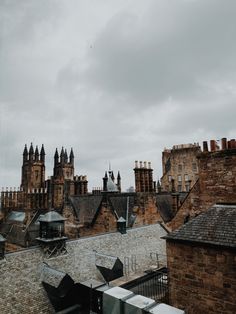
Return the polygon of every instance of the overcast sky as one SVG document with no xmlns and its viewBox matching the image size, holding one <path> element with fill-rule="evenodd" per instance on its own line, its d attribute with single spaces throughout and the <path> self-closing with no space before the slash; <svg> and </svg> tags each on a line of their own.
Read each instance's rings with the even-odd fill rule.
<svg viewBox="0 0 236 314">
<path fill-rule="evenodd" d="M 199 142 L 203 140 L 218 139 L 223 137 L 236 138 L 236 0 L 230 0 L 53 0 L 0 0 L 0 182 L 0 186 L 20 186 L 23 145 L 33 142 L 34 146 L 44 143 L 46 154 L 46 176 L 52 175 L 53 165 L 53 157 L 56 147 L 74 148 L 77 175 L 88 174 L 89 188 L 102 185 L 102 177 L 110 162 L 115 174 L 120 170 L 124 190 L 134 183 L 133 168 L 135 160 L 151 161 L 154 169 L 154 179 L 161 175 L 161 153 L 164 147 L 171 147 L 175 144 Z"/>
</svg>

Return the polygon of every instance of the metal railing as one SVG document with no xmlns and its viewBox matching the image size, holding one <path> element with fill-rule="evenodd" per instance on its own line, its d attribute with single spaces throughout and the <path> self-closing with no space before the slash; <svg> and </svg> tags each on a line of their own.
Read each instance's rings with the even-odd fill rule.
<svg viewBox="0 0 236 314">
<path fill-rule="evenodd" d="M 145 275 L 127 283 L 125 283 L 122 287 L 131 291 L 135 293 L 135 294 L 139 294 L 153 299 L 157 302 L 161 302 L 168 303 L 168 279 L 167 270 L 168 269 L 164 268 L 162 270 L 156 271 L 151 272 L 146 275 Z"/>
</svg>

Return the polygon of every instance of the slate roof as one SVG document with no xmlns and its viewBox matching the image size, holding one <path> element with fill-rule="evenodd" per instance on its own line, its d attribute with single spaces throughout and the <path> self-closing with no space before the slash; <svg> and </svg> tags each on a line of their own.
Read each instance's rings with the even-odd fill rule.
<svg viewBox="0 0 236 314">
<path fill-rule="evenodd" d="M 164 237 L 164 238 L 168 240 L 175 241 L 198 243 L 221 246 L 232 248 L 236 248 L 236 205 L 224 205 L 216 204 L 207 211 L 201 214 L 184 225 L 179 229 L 171 233 Z"/>
<path fill-rule="evenodd" d="M 131 222 L 131 216 L 133 212 L 133 208 L 135 205 L 136 200 L 134 194 L 123 193 L 125 194 L 121 194 L 113 195 L 108 196 L 111 204 L 112 208 L 117 215 L 118 217 L 122 217 L 125 219 L 126 219 L 127 211 L 128 209 L 128 220 L 130 224 Z"/>
<path fill-rule="evenodd" d="M 51 285 L 52 286 L 56 288 L 58 287 L 64 277 L 65 277 L 66 273 L 57 270 L 51 267 L 46 264 L 43 264 L 42 270 L 41 273 L 41 281 Z"/>
<path fill-rule="evenodd" d="M 51 211 L 47 212 L 44 216 L 43 214 L 38 221 L 41 222 L 51 222 L 62 221 L 66 220 L 65 218 L 55 211 Z"/>
<path fill-rule="evenodd" d="M 93 220 L 95 215 L 99 209 L 103 196 L 101 195 L 86 195 L 82 196 L 78 196 L 70 197 L 70 200 L 78 218 L 82 223 L 86 222 L 87 223 L 91 223 Z"/>
<path fill-rule="evenodd" d="M 160 214 L 165 223 L 169 221 L 173 218 L 172 207 L 172 198 L 171 194 L 157 194 L 156 198 L 157 202 L 157 206 Z"/>
</svg>

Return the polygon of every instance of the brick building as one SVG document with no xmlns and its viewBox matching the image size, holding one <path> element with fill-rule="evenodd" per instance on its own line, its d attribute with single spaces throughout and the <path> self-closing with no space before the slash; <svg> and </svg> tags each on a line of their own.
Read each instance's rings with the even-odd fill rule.
<svg viewBox="0 0 236 314">
<path fill-rule="evenodd" d="M 167 254 L 167 262 L 169 273 L 169 290 L 170 304 L 185 310 L 189 314 L 201 313 L 214 314 L 220 313 L 231 314 L 235 313 L 236 307 L 236 261 L 235 257 L 236 249 L 236 205 L 214 205 L 208 210 L 184 225 L 178 230 L 171 233 L 166 236 Z"/>
<path fill-rule="evenodd" d="M 161 184 L 162 190 L 172 192 L 188 192 L 194 184 L 198 178 L 198 161 L 197 157 L 201 150 L 200 146 L 197 144 L 182 144 L 180 145 L 175 145 L 170 149 L 165 149 L 162 153 L 162 168 L 163 174 L 161 178 Z"/>
<path fill-rule="evenodd" d="M 173 230 L 181 226 L 188 219 L 197 215 L 202 212 L 206 211 L 211 206 L 217 203 L 236 203 L 236 141 L 233 139 L 228 142 L 226 138 L 222 138 L 220 148 L 215 141 L 211 139 L 210 144 L 210 150 L 208 150 L 208 143 L 203 141 L 203 152 L 199 153 L 197 158 L 198 160 L 198 168 L 199 178 L 189 192 L 183 203 L 179 205 L 176 215 L 169 225 Z"/>
</svg>

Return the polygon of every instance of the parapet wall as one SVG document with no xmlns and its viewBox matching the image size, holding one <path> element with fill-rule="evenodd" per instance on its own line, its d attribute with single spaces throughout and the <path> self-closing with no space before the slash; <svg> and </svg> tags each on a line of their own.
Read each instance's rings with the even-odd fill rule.
<svg viewBox="0 0 236 314">
<path fill-rule="evenodd" d="M 45 314 L 54 312 L 50 304 L 46 294 L 41 284 L 41 279 L 43 262 L 56 269 L 67 273 L 77 282 L 92 278 L 95 279 L 101 279 L 100 275 L 95 265 L 95 250 L 99 253 L 117 256 L 124 262 L 124 258 L 129 261 L 131 270 L 131 256 L 135 254 L 136 260 L 136 266 L 132 268 L 146 270 L 157 261 L 150 259 L 157 253 L 161 255 L 165 255 L 165 240 L 159 238 L 167 234 L 160 224 L 146 226 L 127 230 L 127 234 L 114 233 L 110 233 L 93 237 L 83 238 L 67 242 L 67 254 L 50 259 L 46 259 L 39 247 L 14 253 L 6 254 L 6 259 L 0 262 L 0 314 L 18 313 L 25 314 L 32 313 Z"/>
</svg>

